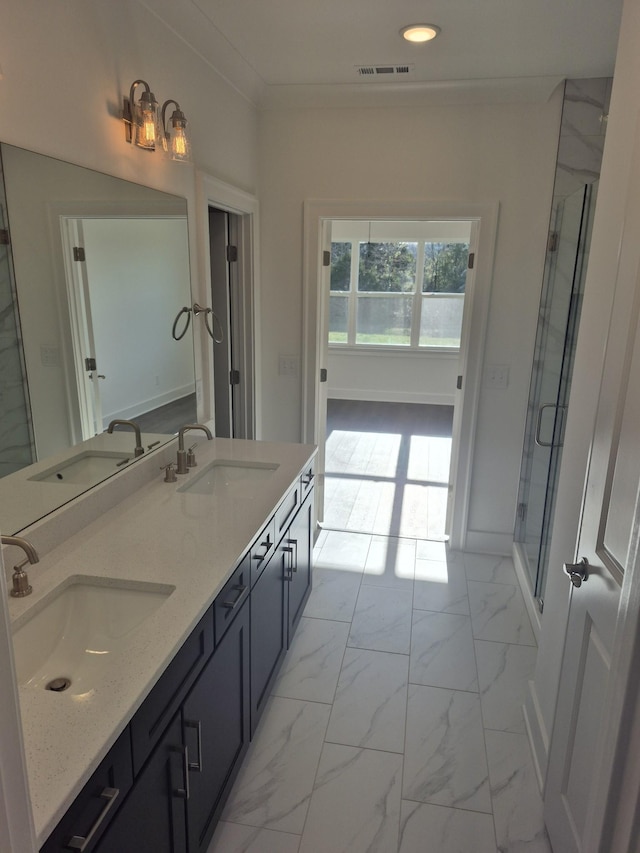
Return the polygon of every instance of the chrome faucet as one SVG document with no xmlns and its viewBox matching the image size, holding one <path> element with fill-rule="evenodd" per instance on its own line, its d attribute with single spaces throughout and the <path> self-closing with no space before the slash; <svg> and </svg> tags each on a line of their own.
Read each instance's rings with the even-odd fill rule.
<svg viewBox="0 0 640 853">
<path fill-rule="evenodd" d="M 132 427 L 135 431 L 136 443 L 134 454 L 136 458 L 142 456 L 144 451 L 141 440 L 141 431 L 138 424 L 131 420 L 116 419 L 111 421 L 107 429 L 108 434 L 112 434 L 115 426 L 118 425 L 124 425 Z"/>
<path fill-rule="evenodd" d="M 183 474 L 187 473 L 189 469 L 187 465 L 187 452 L 184 446 L 184 433 L 190 430 L 202 430 L 206 435 L 208 440 L 212 440 L 213 436 L 209 428 L 201 424 L 189 424 L 180 428 L 178 435 L 178 443 L 177 460 L 176 473 Z"/>
<path fill-rule="evenodd" d="M 10 595 L 14 597 L 24 597 L 32 593 L 32 588 L 29 582 L 27 573 L 22 569 L 27 563 L 34 564 L 40 561 L 35 548 L 32 544 L 22 537 L 7 535 L 2 535 L 0 538 L 2 544 L 11 545 L 19 547 L 25 552 L 26 558 L 20 563 L 14 566 L 13 585 Z"/>
</svg>

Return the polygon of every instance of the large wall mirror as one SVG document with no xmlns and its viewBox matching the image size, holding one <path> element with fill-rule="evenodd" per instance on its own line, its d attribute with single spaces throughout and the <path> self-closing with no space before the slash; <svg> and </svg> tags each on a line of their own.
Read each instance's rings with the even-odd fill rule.
<svg viewBox="0 0 640 853">
<path fill-rule="evenodd" d="M 174 319 L 182 308 L 191 304 L 186 201 L 178 197 L 2 143 L 0 150 L 3 180 L 0 184 L 0 493 L 0 531 L 13 534 L 134 460 L 135 432 L 103 432 L 113 419 L 133 420 L 141 426 L 144 451 L 170 438 L 184 424 L 196 420 L 193 340 L 190 327 L 178 342 L 184 323 L 172 334 Z"/>
</svg>

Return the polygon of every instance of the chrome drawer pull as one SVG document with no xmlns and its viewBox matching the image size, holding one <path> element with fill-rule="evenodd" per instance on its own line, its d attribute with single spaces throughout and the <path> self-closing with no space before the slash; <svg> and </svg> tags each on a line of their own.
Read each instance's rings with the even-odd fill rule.
<svg viewBox="0 0 640 853">
<path fill-rule="evenodd" d="M 189 762 L 188 767 L 189 770 L 201 773 L 203 769 L 202 750 L 202 743 L 201 720 L 184 720 L 184 724 L 185 728 L 192 728 L 196 730 L 197 736 L 197 762 Z"/>
<path fill-rule="evenodd" d="M 172 792 L 173 795 L 187 800 L 190 798 L 189 777 L 189 769 L 188 748 L 185 746 L 170 746 L 169 749 L 173 752 L 177 752 L 182 754 L 183 784 L 183 788 L 174 789 Z"/>
<path fill-rule="evenodd" d="M 222 602 L 222 606 L 231 610 L 235 608 L 239 602 L 247 588 L 247 585 L 236 585 L 232 588 L 237 591 L 238 595 L 234 601 L 226 601 Z"/>
<path fill-rule="evenodd" d="M 118 788 L 112 788 L 106 787 L 99 796 L 107 801 L 89 832 L 85 837 L 79 836 L 73 836 L 65 847 L 68 849 L 83 852 L 92 841 L 103 822 L 112 808 L 120 792 Z"/>
</svg>

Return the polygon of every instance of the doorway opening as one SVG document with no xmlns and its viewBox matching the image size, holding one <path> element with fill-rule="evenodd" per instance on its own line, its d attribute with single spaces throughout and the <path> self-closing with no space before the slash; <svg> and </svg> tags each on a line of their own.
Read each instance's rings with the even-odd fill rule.
<svg viewBox="0 0 640 853">
<path fill-rule="evenodd" d="M 327 438 L 320 450 L 324 473 L 324 504 L 318 516 L 325 528 L 443 540 L 448 537 L 453 485 L 451 474 L 456 462 L 462 399 L 461 390 L 469 320 L 467 294 L 472 294 L 478 226 L 471 220 L 333 220 L 325 222 L 325 242 L 330 243 L 329 262 L 323 277 L 325 315 L 323 319 L 326 373 L 321 379 L 326 389 L 321 395 L 320 417 L 327 418 L 320 430 Z"/>
<path fill-rule="evenodd" d="M 203 373 L 198 410 L 203 421 L 212 420 L 216 436 L 250 439 L 259 438 L 261 433 L 260 412 L 260 384 L 256 379 L 255 353 L 260 349 L 259 302 L 258 245 L 257 241 L 259 208 L 256 198 L 230 185 L 206 175 L 201 175 L 199 187 L 200 214 L 197 220 L 203 265 L 208 283 L 205 303 L 211 298 L 211 331 L 200 336 L 198 343 L 201 348 Z"/>
</svg>

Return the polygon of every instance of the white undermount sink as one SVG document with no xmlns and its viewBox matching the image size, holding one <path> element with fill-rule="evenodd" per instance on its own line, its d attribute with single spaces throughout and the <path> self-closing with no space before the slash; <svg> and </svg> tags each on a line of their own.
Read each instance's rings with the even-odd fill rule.
<svg viewBox="0 0 640 853">
<path fill-rule="evenodd" d="M 134 452 L 128 453 L 109 451 L 97 451 L 87 450 L 68 458 L 54 466 L 29 478 L 31 481 L 58 483 L 77 484 L 91 484 L 102 480 L 110 474 L 115 473 L 128 461 L 134 458 Z"/>
<path fill-rule="evenodd" d="M 13 631 L 14 656 L 19 684 L 48 689 L 70 695 L 84 694 L 97 686 L 116 653 L 131 646 L 132 637 L 137 630 L 166 600 L 176 588 L 169 585 L 82 576 L 73 576 L 56 588 L 19 619 Z"/>
<path fill-rule="evenodd" d="M 178 488 L 178 492 L 186 492 L 204 495 L 225 494 L 235 487 L 241 489 L 248 486 L 250 487 L 270 477 L 280 466 L 276 463 L 251 461 L 239 461 L 218 459 L 210 463 L 184 485 Z"/>
</svg>

